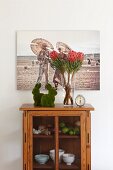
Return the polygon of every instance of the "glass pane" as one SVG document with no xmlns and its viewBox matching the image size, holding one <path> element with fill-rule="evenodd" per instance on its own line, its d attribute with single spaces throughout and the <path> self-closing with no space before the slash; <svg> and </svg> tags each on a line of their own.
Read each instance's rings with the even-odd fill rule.
<svg viewBox="0 0 113 170">
<path fill-rule="evenodd" d="M 48 117 L 34 116 L 33 119 L 33 170 L 39 170 L 48 169 L 53 170 L 55 169 L 55 165 L 53 160 L 51 159 L 50 154 L 50 150 L 51 150 L 55 148 L 55 133 L 54 128 L 55 130 L 54 123 L 54 117 Z"/>
<path fill-rule="evenodd" d="M 60 116 L 59 125 L 59 148 L 63 150 L 64 150 L 64 156 L 63 154 L 62 159 L 60 165 L 60 169 L 67 169 L 71 170 L 72 169 L 76 170 L 77 169 L 81 169 L 81 151 L 81 147 L 80 130 L 80 116 L 65 116 L 61 117 Z"/>
</svg>

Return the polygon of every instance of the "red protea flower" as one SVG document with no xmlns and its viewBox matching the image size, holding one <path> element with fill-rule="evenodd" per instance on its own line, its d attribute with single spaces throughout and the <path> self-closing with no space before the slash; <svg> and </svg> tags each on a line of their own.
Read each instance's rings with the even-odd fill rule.
<svg viewBox="0 0 113 170">
<path fill-rule="evenodd" d="M 77 52 L 73 51 L 69 51 L 68 56 L 68 61 L 73 62 L 75 62 L 77 59 Z"/>
<path fill-rule="evenodd" d="M 83 61 L 84 57 L 84 54 L 82 52 L 78 52 L 77 55 L 77 60 Z"/>
<path fill-rule="evenodd" d="M 53 52 L 50 52 L 50 56 L 52 60 L 56 60 L 57 59 L 59 54 L 55 51 L 51 51 Z"/>
</svg>

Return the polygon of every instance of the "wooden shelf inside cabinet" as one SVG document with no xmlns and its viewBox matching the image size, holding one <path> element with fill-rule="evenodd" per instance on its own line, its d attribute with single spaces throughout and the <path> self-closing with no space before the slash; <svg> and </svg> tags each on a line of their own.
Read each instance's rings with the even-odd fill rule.
<svg viewBox="0 0 113 170">
<path fill-rule="evenodd" d="M 48 169 L 49 170 L 54 168 L 54 164 L 53 161 L 48 161 L 47 163 L 42 165 L 36 162 L 33 163 L 33 169 Z"/>
<path fill-rule="evenodd" d="M 70 165 L 66 165 L 65 163 L 61 163 L 60 166 L 60 170 L 79 170 L 79 168 L 75 163 Z"/>
<path fill-rule="evenodd" d="M 80 140 L 80 136 L 72 135 L 62 135 L 64 134 L 58 136 L 60 137 L 58 138 L 63 139 L 76 139 Z"/>
<path fill-rule="evenodd" d="M 49 139 L 53 139 L 55 137 L 52 135 L 41 135 L 33 134 L 33 138 L 42 138 L 47 139 L 45 138 Z"/>
<path fill-rule="evenodd" d="M 62 139 L 80 139 L 80 136 L 70 135 L 59 135 L 59 138 Z M 45 138 L 49 139 L 47 138 L 53 139 L 54 137 L 54 135 L 41 135 L 33 134 L 33 138 L 44 138 L 47 139 Z"/>
</svg>

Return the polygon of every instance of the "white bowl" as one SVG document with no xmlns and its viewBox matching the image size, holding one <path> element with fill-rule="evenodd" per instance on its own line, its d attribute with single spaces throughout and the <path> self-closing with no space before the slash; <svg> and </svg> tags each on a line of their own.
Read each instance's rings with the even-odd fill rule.
<svg viewBox="0 0 113 170">
<path fill-rule="evenodd" d="M 50 151 L 50 156 L 53 161 L 55 161 L 55 149 L 51 150 Z M 62 158 L 63 155 L 65 151 L 61 149 L 59 149 L 59 162 L 61 162 Z"/>
<path fill-rule="evenodd" d="M 45 164 L 49 159 L 49 155 L 42 154 L 39 154 L 35 155 L 35 160 L 40 164 Z"/>
<path fill-rule="evenodd" d="M 74 161 L 75 160 L 75 156 L 76 155 L 72 154 L 66 153 L 68 154 L 63 154 L 63 160 L 67 165 L 71 165 Z"/>
</svg>

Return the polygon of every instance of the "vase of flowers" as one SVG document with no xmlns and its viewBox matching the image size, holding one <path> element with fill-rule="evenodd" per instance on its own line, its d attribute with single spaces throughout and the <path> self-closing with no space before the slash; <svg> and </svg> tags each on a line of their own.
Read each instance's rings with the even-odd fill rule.
<svg viewBox="0 0 113 170">
<path fill-rule="evenodd" d="M 54 51 L 50 52 L 51 63 L 52 67 L 53 67 L 58 70 L 59 70 L 62 77 L 62 86 L 64 87 L 65 91 L 64 105 L 71 105 L 69 104 L 73 105 L 73 99 L 71 94 L 72 88 L 72 81 L 75 73 L 79 70 L 80 70 L 81 67 L 83 62 L 84 56 L 85 55 L 81 52 L 78 52 L 71 50 L 67 53 L 59 52 Z"/>
</svg>

